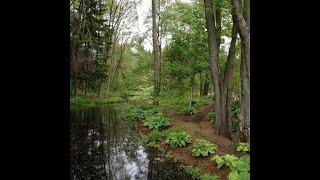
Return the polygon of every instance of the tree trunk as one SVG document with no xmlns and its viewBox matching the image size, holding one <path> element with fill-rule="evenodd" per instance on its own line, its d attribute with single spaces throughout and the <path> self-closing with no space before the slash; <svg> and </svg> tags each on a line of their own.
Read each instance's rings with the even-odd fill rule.
<svg viewBox="0 0 320 180">
<path fill-rule="evenodd" d="M 249 19 L 250 13 L 250 1 L 245 0 L 245 15 L 246 19 L 245 21 L 244 16 L 241 12 L 241 5 L 239 0 L 232 0 L 231 3 L 232 7 L 232 11 L 235 16 L 237 25 L 239 32 L 241 40 L 242 46 L 242 57 L 240 69 L 241 87 L 241 99 L 240 104 L 239 127 L 242 137 L 246 141 L 250 141 L 250 30 L 250 17 Z"/>
<path fill-rule="evenodd" d="M 226 67 L 224 75 L 224 88 L 226 100 L 225 109 L 226 107 L 226 121 L 229 127 L 230 128 L 231 127 L 232 113 L 231 107 L 232 99 L 232 82 L 233 66 L 233 62 L 235 58 L 235 49 L 237 37 L 237 31 L 235 21 L 234 22 L 232 28 L 232 32 L 230 46 L 226 64 Z M 231 129 L 228 130 L 232 131 L 231 130 Z"/>
<path fill-rule="evenodd" d="M 228 126 L 225 120 L 225 98 L 223 98 L 223 92 L 222 79 L 220 75 L 219 57 L 219 53 L 217 40 L 217 36 L 214 23 L 215 22 L 214 17 L 214 15 L 212 11 L 212 1 L 210 0 L 204 0 L 205 8 L 205 14 L 207 31 L 208 35 L 209 55 L 209 62 L 211 70 L 211 75 L 213 80 L 214 88 L 215 104 L 216 120 L 215 129 L 218 134 L 229 138 L 231 137 L 228 127 Z"/>
<path fill-rule="evenodd" d="M 159 95 L 159 57 L 159 51 L 158 34 L 158 27 L 156 15 L 156 0 L 152 0 L 152 27 L 153 45 L 153 53 L 154 61 L 153 65 L 154 75 L 153 79 L 154 83 L 154 98 L 158 97 Z"/>
</svg>

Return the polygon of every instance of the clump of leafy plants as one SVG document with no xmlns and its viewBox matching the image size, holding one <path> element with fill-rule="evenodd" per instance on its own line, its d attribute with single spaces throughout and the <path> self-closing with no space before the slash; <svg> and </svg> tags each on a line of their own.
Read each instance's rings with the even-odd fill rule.
<svg viewBox="0 0 320 180">
<path fill-rule="evenodd" d="M 241 142 L 237 144 L 236 150 L 239 152 L 239 151 L 244 152 L 250 152 L 250 144 L 246 143 L 243 143 Z"/>
<path fill-rule="evenodd" d="M 190 115 L 194 114 L 198 111 L 192 106 L 186 106 L 188 107 L 184 107 L 183 112 L 183 114 Z"/>
<path fill-rule="evenodd" d="M 196 140 L 195 144 L 194 142 L 191 148 L 192 154 L 192 156 L 207 156 L 212 153 L 214 153 L 217 148 L 217 147 L 218 146 L 213 143 L 209 141 L 201 139 L 202 140 Z"/>
<path fill-rule="evenodd" d="M 167 116 L 165 116 L 159 115 L 161 116 L 151 117 L 147 117 L 145 121 L 144 122 L 144 126 L 148 126 L 150 130 L 151 129 L 157 129 L 157 130 L 161 128 L 164 128 L 170 125 L 171 118 Z"/>
<path fill-rule="evenodd" d="M 216 116 L 215 112 L 210 112 L 209 114 L 208 112 L 208 116 L 209 118 L 211 123 L 214 124 L 216 120 Z"/>
<path fill-rule="evenodd" d="M 164 141 L 168 144 L 170 144 L 170 146 L 176 148 L 176 147 L 180 147 L 184 146 L 188 143 L 191 143 L 191 136 L 184 131 L 180 132 L 173 132 L 169 133 L 166 137 L 166 141 Z"/>
<path fill-rule="evenodd" d="M 215 161 L 218 164 L 217 169 L 221 168 L 222 166 L 226 166 L 230 168 L 231 170 L 228 176 L 228 180 L 240 180 L 244 179 L 245 180 L 249 179 L 250 175 L 250 157 L 248 156 L 243 156 L 239 158 L 233 155 L 227 154 L 226 155 L 221 157 L 217 155 L 212 158 L 211 160 Z"/>
</svg>

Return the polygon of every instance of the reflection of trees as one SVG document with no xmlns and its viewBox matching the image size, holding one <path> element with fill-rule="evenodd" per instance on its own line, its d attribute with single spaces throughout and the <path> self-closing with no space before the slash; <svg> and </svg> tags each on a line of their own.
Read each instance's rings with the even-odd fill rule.
<svg viewBox="0 0 320 180">
<path fill-rule="evenodd" d="M 104 145 L 108 162 L 107 170 L 109 170 L 109 178 L 114 179 L 128 179 L 134 174 L 140 173 L 145 174 L 142 170 L 141 166 L 145 166 L 145 160 L 140 160 L 138 156 L 139 143 L 137 135 L 132 133 L 132 131 L 120 120 L 115 111 L 110 108 L 104 109 L 106 115 L 104 116 L 105 118 L 103 122 L 106 136 L 107 137 Z M 138 169 L 133 174 L 128 167 L 134 163 Z"/>
<path fill-rule="evenodd" d="M 123 124 L 121 120 L 117 117 L 117 113 L 110 107 L 104 108 L 97 108 L 73 111 L 71 113 L 71 145 L 70 149 L 71 171 L 71 179 L 130 179 L 131 176 L 135 175 L 139 179 L 145 175 L 147 170 L 147 162 L 146 157 L 142 157 L 141 153 L 144 153 L 140 142 L 138 136 Z M 132 168 L 136 168 L 134 172 Z"/>
<path fill-rule="evenodd" d="M 149 161 L 148 168 L 148 179 L 159 179 L 163 180 L 176 179 L 187 179 L 185 180 L 192 179 L 192 178 L 186 174 L 184 170 L 180 167 L 179 163 L 169 160 L 167 160 L 161 156 L 161 154 L 158 150 L 152 149 L 148 149 L 147 151 Z"/>
<path fill-rule="evenodd" d="M 71 179 L 105 179 L 106 173 L 104 166 L 104 158 L 102 158 L 104 153 L 103 148 L 99 143 L 104 137 L 103 129 L 99 123 L 99 116 L 97 116 L 96 109 L 90 109 L 86 110 L 79 110 L 71 112 L 71 137 L 70 146 L 71 169 Z"/>
</svg>

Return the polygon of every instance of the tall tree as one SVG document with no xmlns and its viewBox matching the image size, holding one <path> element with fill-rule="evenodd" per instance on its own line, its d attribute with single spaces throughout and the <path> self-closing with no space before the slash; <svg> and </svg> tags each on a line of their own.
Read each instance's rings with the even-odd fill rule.
<svg viewBox="0 0 320 180">
<path fill-rule="evenodd" d="M 218 134 L 219 134 L 226 137 L 230 137 L 230 133 L 228 128 L 228 124 L 225 120 L 225 100 L 223 97 L 223 89 L 222 80 L 220 75 L 219 56 L 219 50 L 217 41 L 217 37 L 215 23 L 215 17 L 213 12 L 213 8 L 212 1 L 210 0 L 204 0 L 205 8 L 206 25 L 207 29 L 208 36 L 209 54 L 209 62 L 211 69 L 211 74 L 214 86 L 215 101 L 216 123 L 215 127 Z"/>
<path fill-rule="evenodd" d="M 233 61 L 235 57 L 235 47 L 236 43 L 237 33 L 236 25 L 234 23 L 232 29 L 231 41 L 225 69 L 224 74 L 221 70 L 219 62 L 219 51 L 220 42 L 216 42 L 221 39 L 220 24 L 221 24 L 220 20 L 215 19 L 215 13 L 220 19 L 221 13 L 220 5 L 219 3 L 216 9 L 216 13 L 213 12 L 213 5 L 211 0 L 204 0 L 205 8 L 206 25 L 207 29 L 209 50 L 209 62 L 211 69 L 211 76 L 213 81 L 214 89 L 215 101 L 216 123 L 215 127 L 218 134 L 226 137 L 231 138 L 229 124 L 231 121 L 231 112 L 232 90 L 232 79 Z"/>
<path fill-rule="evenodd" d="M 153 66 L 154 75 L 153 79 L 154 83 L 154 95 L 153 93 L 155 100 L 159 95 L 160 90 L 159 87 L 160 74 L 159 70 L 160 66 L 159 51 L 159 46 L 158 37 L 159 29 L 158 25 L 157 20 L 156 0 L 152 0 L 152 28 L 153 46 L 153 57 L 154 61 Z"/>
<path fill-rule="evenodd" d="M 250 0 L 245 0 L 244 7 L 243 9 L 239 0 L 231 0 L 232 11 L 234 15 L 237 26 L 238 27 L 241 40 L 242 47 L 241 51 L 242 51 L 241 69 L 240 72 L 241 84 L 240 113 L 239 118 L 240 122 L 239 124 L 239 128 L 242 138 L 247 141 L 250 141 Z M 243 13 L 241 12 L 244 8 Z"/>
</svg>

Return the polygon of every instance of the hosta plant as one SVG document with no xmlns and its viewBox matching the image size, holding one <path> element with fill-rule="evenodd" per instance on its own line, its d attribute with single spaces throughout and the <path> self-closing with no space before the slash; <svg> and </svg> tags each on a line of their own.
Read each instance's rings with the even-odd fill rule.
<svg viewBox="0 0 320 180">
<path fill-rule="evenodd" d="M 205 140 L 196 140 L 195 144 L 194 142 L 191 148 L 192 154 L 192 156 L 207 156 L 212 153 L 214 153 L 217 148 L 217 147 L 218 146 L 213 143 L 209 141 Z"/>
<path fill-rule="evenodd" d="M 250 144 L 246 143 L 240 143 L 242 142 L 238 143 L 237 147 L 236 148 L 237 151 L 240 152 L 238 151 L 245 152 L 250 152 Z"/>
<path fill-rule="evenodd" d="M 171 118 L 166 116 L 158 116 L 154 117 L 147 117 L 145 121 L 144 120 L 144 125 L 149 127 L 149 129 L 157 129 L 166 127 L 170 125 Z"/>
<path fill-rule="evenodd" d="M 170 146 L 175 148 L 177 147 L 181 147 L 186 145 L 186 144 L 191 142 L 191 136 L 189 135 L 184 131 L 180 132 L 173 132 L 169 133 L 166 137 L 166 141 L 164 141 L 168 144 L 170 144 Z"/>
<path fill-rule="evenodd" d="M 250 174 L 250 157 L 248 156 L 243 156 L 239 158 L 233 155 L 227 154 L 226 155 L 221 157 L 217 155 L 212 158 L 211 160 L 213 160 L 218 164 L 217 169 L 225 165 L 225 166 L 229 167 L 231 171 L 228 176 L 228 180 L 249 180 Z"/>
</svg>

